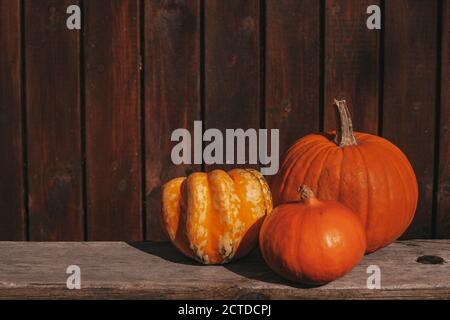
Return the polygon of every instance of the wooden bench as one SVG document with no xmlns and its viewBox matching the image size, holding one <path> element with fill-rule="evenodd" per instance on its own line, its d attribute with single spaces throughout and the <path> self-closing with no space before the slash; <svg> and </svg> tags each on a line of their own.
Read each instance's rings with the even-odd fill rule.
<svg viewBox="0 0 450 320">
<path fill-rule="evenodd" d="M 265 264 L 256 250 L 248 257 L 224 266 L 202 266 L 183 257 L 168 243 L 89 242 L 85 243 L 46 243 L 0 242 L 0 299 L 27 298 L 64 298 L 87 299 L 96 298 L 193 299 L 357 299 L 390 298 L 396 299 L 419 298 L 450 298 L 450 240 L 411 240 L 397 242 L 377 252 L 367 256 L 353 271 L 341 279 L 320 287 L 308 288 L 287 282 L 274 274 Z M 78 265 L 81 270 L 81 290 L 67 290 L 66 282 L 69 275 L 65 273 L 69 265 Z M 381 289 L 367 289 L 367 267 L 371 265 L 378 265 L 381 270 Z"/>
</svg>

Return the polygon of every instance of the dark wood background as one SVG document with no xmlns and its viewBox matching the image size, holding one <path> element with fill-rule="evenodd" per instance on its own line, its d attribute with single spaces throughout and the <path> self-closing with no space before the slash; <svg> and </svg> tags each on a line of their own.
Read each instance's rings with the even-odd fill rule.
<svg viewBox="0 0 450 320">
<path fill-rule="evenodd" d="M 420 184 L 420 197 L 416 217 L 404 238 L 450 238 L 450 0 L 166 0 L 162 1 L 126 0 L 0 0 L 0 240 L 122 240 L 163 239 L 158 223 L 160 185 L 169 179 L 195 170 L 208 169 L 201 166 L 175 166 L 170 163 L 170 132 L 179 127 L 192 128 L 194 120 L 203 120 L 206 128 L 280 128 L 281 152 L 296 139 L 308 133 L 334 127 L 333 97 L 346 98 L 350 105 L 356 129 L 382 135 L 398 145 L 411 160 Z M 83 31 L 69 31 L 66 27 L 66 7 L 79 3 L 83 12 Z M 383 30 L 366 29 L 367 6 L 379 3 L 383 12 Z"/>
</svg>

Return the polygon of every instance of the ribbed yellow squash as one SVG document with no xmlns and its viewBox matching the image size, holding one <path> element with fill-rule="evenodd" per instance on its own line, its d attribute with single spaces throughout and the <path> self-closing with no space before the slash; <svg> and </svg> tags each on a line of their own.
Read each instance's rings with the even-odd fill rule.
<svg viewBox="0 0 450 320">
<path fill-rule="evenodd" d="M 168 182 L 163 186 L 162 199 L 163 205 L 162 220 L 166 231 L 171 241 L 183 254 L 204 264 L 222 264 L 247 254 L 257 243 L 259 231 L 263 218 L 272 211 L 272 202 L 270 190 L 264 178 L 258 171 L 250 169 L 235 169 L 228 172 L 221 170 L 215 170 L 209 173 L 196 172 L 186 177 L 176 178 Z"/>
</svg>

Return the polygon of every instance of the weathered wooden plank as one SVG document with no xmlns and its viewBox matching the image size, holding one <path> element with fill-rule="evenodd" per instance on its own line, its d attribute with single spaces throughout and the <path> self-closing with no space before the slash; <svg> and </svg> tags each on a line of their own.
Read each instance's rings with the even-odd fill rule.
<svg viewBox="0 0 450 320">
<path fill-rule="evenodd" d="M 20 0 L 0 0 L 0 42 L 2 49 L 0 56 L 0 170 L 1 174 L 0 185 L 0 240 L 21 240 L 25 238 L 23 164 L 22 138 L 21 133 L 22 129 L 21 94 L 22 89 L 21 78 L 21 43 Z"/>
<path fill-rule="evenodd" d="M 403 0 L 385 1 L 385 45 L 383 131 L 384 136 L 403 150 L 411 161 L 418 179 L 419 187 L 419 202 L 414 220 L 404 237 L 409 238 L 421 237 L 426 238 L 431 236 L 432 217 L 431 213 L 433 193 L 434 149 L 435 127 L 437 39 L 437 1 L 423 0 L 411 1 Z"/>
<path fill-rule="evenodd" d="M 35 241 L 52 240 L 83 240 L 82 169 L 80 121 L 80 96 L 79 47 L 79 32 L 66 29 L 67 7 L 78 2 L 69 0 L 59 1 L 51 0 L 35 1 L 25 0 L 25 4 L 26 70 L 26 87 L 29 196 L 29 229 L 30 239 Z"/>
<path fill-rule="evenodd" d="M 0 298 L 75 298 L 79 299 L 102 298 L 126 298 L 171 299 L 175 298 L 206 299 L 231 299 L 252 297 L 276 299 L 408 299 L 450 298 L 450 240 L 416 240 L 395 243 L 370 255 L 365 256 L 362 262 L 352 271 L 342 278 L 320 287 L 306 288 L 286 281 L 275 275 L 265 264 L 257 251 L 245 258 L 224 266 L 202 266 L 184 257 L 168 243 L 29 243 L 5 242 L 0 244 Z M 78 265 L 81 269 L 81 290 L 66 290 L 67 270 L 68 265 Z M 367 289 L 368 266 L 377 265 L 381 273 L 381 289 Z M 425 255 L 433 255 L 438 264 L 425 264 L 417 262 L 418 258 Z M 420 260 L 432 261 L 433 259 L 421 258 Z"/>
<path fill-rule="evenodd" d="M 260 122 L 259 44 L 259 1 L 255 0 L 244 1 L 234 0 L 219 0 L 215 1 L 205 1 L 205 81 L 204 85 L 205 95 L 205 111 L 204 124 L 205 130 L 209 128 L 216 128 L 225 133 L 225 129 L 240 129 L 259 128 Z M 217 168 L 229 169 L 236 165 L 206 165 L 207 171 Z"/>
<path fill-rule="evenodd" d="M 86 131 L 88 235 L 89 240 L 133 240 L 142 239 L 141 163 L 140 114 L 140 47 L 139 0 L 97 0 L 85 2 L 86 40 L 85 44 L 86 78 Z"/>
<path fill-rule="evenodd" d="M 356 130 L 371 133 L 377 134 L 378 130 L 379 82 L 379 30 L 369 30 L 366 25 L 367 15 L 367 7 L 371 5 L 380 5 L 380 0 L 334 0 L 326 1 L 325 52 L 325 81 L 324 104 L 324 130 L 336 130 L 335 112 L 333 112 L 333 102 L 335 98 L 346 99 L 352 114 L 353 124 Z"/>
<path fill-rule="evenodd" d="M 266 10 L 266 82 L 265 89 L 266 101 L 265 116 L 266 128 L 280 129 L 280 154 L 284 153 L 295 140 L 307 134 L 319 131 L 320 89 L 320 18 L 321 14 L 320 1 L 314 0 L 285 0 L 281 1 L 273 0 L 268 0 Z"/>
<path fill-rule="evenodd" d="M 159 221 L 161 207 L 160 192 L 160 186 L 172 178 L 185 175 L 191 171 L 197 171 L 201 170 L 201 165 L 174 165 L 171 159 L 171 151 L 175 143 L 171 143 L 171 133 L 178 128 L 186 128 L 193 134 L 193 125 L 195 120 L 201 120 L 200 101 L 200 1 L 171 1 L 146 1 L 145 6 L 145 51 L 145 81 L 146 165 L 147 211 L 147 239 L 158 240 L 164 238 Z"/>
<path fill-rule="evenodd" d="M 437 199 L 436 232 L 436 236 L 440 238 L 450 238 L 450 88 L 450 1 L 444 0 L 442 13 L 442 46 L 441 79 L 440 132 L 440 155 L 439 164 L 440 162 L 439 175 L 434 179 L 438 179 L 438 189 L 434 192 L 438 193 Z"/>
</svg>

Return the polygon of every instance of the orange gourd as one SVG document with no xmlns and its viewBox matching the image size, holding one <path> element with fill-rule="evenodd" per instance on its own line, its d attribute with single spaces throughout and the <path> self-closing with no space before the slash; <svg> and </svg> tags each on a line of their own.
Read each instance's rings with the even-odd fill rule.
<svg viewBox="0 0 450 320">
<path fill-rule="evenodd" d="M 163 186 L 162 199 L 163 205 L 162 220 L 166 231 L 171 241 L 183 254 L 204 264 L 222 264 L 245 255 L 257 244 L 259 231 L 263 218 L 272 211 L 272 201 L 269 187 L 263 177 L 258 171 L 250 169 L 235 169 L 228 172 L 217 170 L 207 173 L 197 172 L 185 177 L 177 178 L 170 181 Z"/>
<path fill-rule="evenodd" d="M 301 201 L 283 204 L 275 208 L 270 216 L 266 218 L 262 226 L 259 240 L 261 252 L 267 264 L 278 274 L 290 280 L 307 284 L 320 284 L 332 281 L 344 275 L 356 266 L 363 256 L 365 251 L 365 236 L 363 227 L 357 215 L 349 209 L 336 201 L 321 201 L 316 198 L 310 188 L 303 185 L 299 191 Z"/>
<path fill-rule="evenodd" d="M 278 173 L 272 181 L 272 193 L 275 205 L 297 200 L 297 186 L 303 184 L 309 185 L 318 198 L 326 200 L 336 200 L 347 206 L 358 214 L 366 230 L 367 253 L 372 252 L 391 243 L 402 235 L 412 221 L 417 206 L 418 194 L 417 181 L 412 166 L 402 151 L 390 142 L 380 137 L 365 133 L 353 132 L 352 124 L 349 112 L 345 102 L 335 100 L 338 124 L 336 132 L 325 134 L 312 134 L 300 139 L 287 151 Z"/>
</svg>

